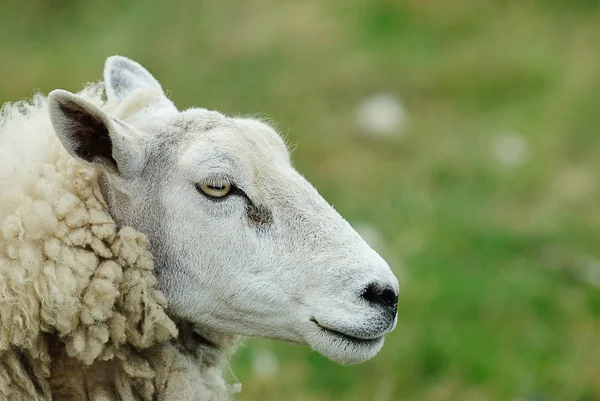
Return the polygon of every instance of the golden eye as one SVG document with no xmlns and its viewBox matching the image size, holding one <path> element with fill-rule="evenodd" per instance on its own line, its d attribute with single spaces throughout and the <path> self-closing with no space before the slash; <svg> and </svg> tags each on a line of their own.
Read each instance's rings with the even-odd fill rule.
<svg viewBox="0 0 600 401">
<path fill-rule="evenodd" d="M 198 188 L 206 195 L 213 198 L 222 198 L 226 196 L 230 193 L 232 187 L 230 183 L 225 183 L 221 185 L 203 184 L 197 184 Z"/>
</svg>

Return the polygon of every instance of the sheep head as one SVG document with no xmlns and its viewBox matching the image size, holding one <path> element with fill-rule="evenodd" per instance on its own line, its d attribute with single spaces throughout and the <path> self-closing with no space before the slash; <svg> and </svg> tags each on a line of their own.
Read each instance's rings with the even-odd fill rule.
<svg viewBox="0 0 600 401">
<path fill-rule="evenodd" d="M 383 347 L 384 335 L 395 327 L 398 282 L 388 265 L 294 168 L 283 140 L 269 125 L 253 119 L 228 117 L 220 113 L 200 108 L 179 111 L 165 95 L 159 82 L 137 62 L 119 56 L 107 59 L 104 76 L 108 104 L 102 110 L 74 94 L 58 89 L 49 95 L 50 116 L 58 138 L 73 157 L 101 171 L 100 184 L 111 214 L 119 225 L 132 227 L 148 235 L 160 289 L 166 294 L 170 314 L 193 324 L 200 333 L 231 334 L 269 338 L 305 344 L 338 363 L 360 363 L 372 357 Z"/>
</svg>

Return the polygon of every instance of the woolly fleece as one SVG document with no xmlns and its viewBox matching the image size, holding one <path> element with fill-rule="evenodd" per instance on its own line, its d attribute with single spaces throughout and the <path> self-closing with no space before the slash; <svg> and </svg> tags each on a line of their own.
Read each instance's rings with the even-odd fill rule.
<svg viewBox="0 0 600 401">
<path fill-rule="evenodd" d="M 218 352 L 189 341 L 165 311 L 166 299 L 155 287 L 154 267 L 145 236 L 131 228 L 118 229 L 108 212 L 97 183 L 97 172 L 70 157 L 56 137 L 49 119 L 46 98 L 37 94 L 32 101 L 5 105 L 0 115 L 0 400 L 229 400 L 227 385 L 222 377 L 224 357 Z M 102 85 L 90 85 L 78 94 L 110 114 L 111 107 L 102 101 Z"/>
</svg>

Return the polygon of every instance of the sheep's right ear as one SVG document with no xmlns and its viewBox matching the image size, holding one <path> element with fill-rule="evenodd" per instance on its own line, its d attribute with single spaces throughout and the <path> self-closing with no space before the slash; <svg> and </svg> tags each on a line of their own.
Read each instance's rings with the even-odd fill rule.
<svg viewBox="0 0 600 401">
<path fill-rule="evenodd" d="M 124 176 L 133 175 L 143 167 L 144 161 L 144 156 L 142 136 L 137 133 L 134 129 L 121 121 L 111 117 L 89 102 L 78 96 L 63 90 L 54 90 L 48 96 L 49 113 L 52 124 L 58 137 L 70 155 L 82 162 L 110 173 L 118 174 Z"/>
</svg>

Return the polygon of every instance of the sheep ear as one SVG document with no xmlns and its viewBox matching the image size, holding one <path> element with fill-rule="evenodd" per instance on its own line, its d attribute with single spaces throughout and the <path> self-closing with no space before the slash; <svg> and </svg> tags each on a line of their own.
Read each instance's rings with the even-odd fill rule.
<svg viewBox="0 0 600 401">
<path fill-rule="evenodd" d="M 153 77 L 151 73 L 138 63 L 125 57 L 115 55 L 108 58 L 105 63 L 104 74 L 104 78 L 105 88 L 108 100 L 117 104 L 118 108 L 115 114 L 125 118 L 142 111 L 151 112 L 154 116 L 158 113 L 170 113 L 178 111 L 173 104 L 166 96 L 159 82 Z"/>
<path fill-rule="evenodd" d="M 58 137 L 67 151 L 75 158 L 84 163 L 108 172 L 125 176 L 134 174 L 143 168 L 144 156 L 142 137 L 132 128 L 123 122 L 111 117 L 89 102 L 78 96 L 63 90 L 54 90 L 48 96 L 49 113 L 52 124 Z"/>
</svg>

